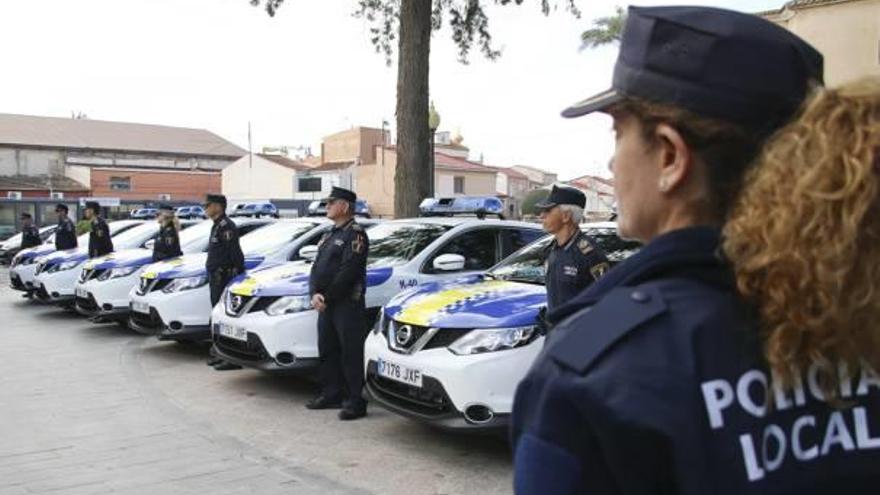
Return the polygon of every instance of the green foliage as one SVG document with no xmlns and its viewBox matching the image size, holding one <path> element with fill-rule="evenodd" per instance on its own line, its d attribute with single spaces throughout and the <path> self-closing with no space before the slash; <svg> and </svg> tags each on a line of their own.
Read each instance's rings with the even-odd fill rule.
<svg viewBox="0 0 880 495">
<path fill-rule="evenodd" d="M 537 215 L 539 211 L 536 211 L 535 204 L 546 199 L 550 193 L 550 189 L 537 189 L 528 193 L 523 200 L 521 209 L 523 215 Z"/>
<path fill-rule="evenodd" d="M 582 45 L 581 49 L 594 48 L 608 44 L 616 43 L 621 40 L 622 34 L 626 19 L 626 11 L 620 7 L 616 7 L 615 15 L 604 17 L 593 20 L 593 27 L 583 32 L 581 36 L 582 40 Z"/>
<path fill-rule="evenodd" d="M 452 39 L 458 49 L 459 62 L 467 64 L 472 47 L 476 46 L 485 57 L 493 61 L 501 55 L 501 51 L 493 47 L 487 12 L 488 5 L 521 5 L 526 0 L 433 0 L 431 30 L 436 31 L 442 28 L 446 19 L 452 32 Z M 370 40 L 378 52 L 383 54 L 390 66 L 399 30 L 401 1 L 415 1 L 413 0 L 358 0 L 354 15 L 367 21 L 370 25 Z M 580 18 L 580 11 L 576 5 L 576 0 L 539 0 L 540 8 L 543 15 L 548 15 L 561 7 L 575 17 Z M 264 5 L 270 16 L 274 16 L 285 0 L 250 0 L 251 5 L 256 6 Z"/>
</svg>

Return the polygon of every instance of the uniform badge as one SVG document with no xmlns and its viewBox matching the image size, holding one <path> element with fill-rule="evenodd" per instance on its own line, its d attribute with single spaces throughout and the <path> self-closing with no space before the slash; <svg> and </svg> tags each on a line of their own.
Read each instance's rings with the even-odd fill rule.
<svg viewBox="0 0 880 495">
<path fill-rule="evenodd" d="M 598 279 L 605 275 L 609 268 L 609 264 L 605 261 L 594 266 L 590 269 L 592 276 L 596 279 Z"/>
<path fill-rule="evenodd" d="M 585 255 L 593 251 L 593 247 L 590 242 L 586 239 L 583 239 L 578 242 L 578 247 L 581 252 Z"/>
<path fill-rule="evenodd" d="M 234 233 L 232 230 L 227 230 L 229 231 L 224 232 L 224 236 L 227 241 L 229 241 L 233 239 Z"/>
<path fill-rule="evenodd" d="M 352 243 L 352 248 L 353 252 L 360 254 L 364 248 L 363 236 L 361 234 L 357 234 L 356 238 Z"/>
<path fill-rule="evenodd" d="M 335 241 L 334 239 L 334 245 L 338 246 L 342 246 L 344 245 L 344 241 L 340 239 L 336 239 Z"/>
<path fill-rule="evenodd" d="M 575 277 L 573 276 L 577 276 L 578 271 L 576 266 L 564 266 L 563 269 L 565 275 Z"/>
<path fill-rule="evenodd" d="M 96 236 L 99 237 L 103 237 L 103 230 L 99 229 L 97 229 L 96 232 Z"/>
</svg>

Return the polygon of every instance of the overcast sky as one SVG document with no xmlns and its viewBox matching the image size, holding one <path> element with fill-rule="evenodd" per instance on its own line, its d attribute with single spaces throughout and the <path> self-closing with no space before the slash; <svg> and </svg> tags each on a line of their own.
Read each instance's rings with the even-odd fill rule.
<svg viewBox="0 0 880 495">
<path fill-rule="evenodd" d="M 274 19 L 242 0 L 5 0 L 0 3 L 0 41 L 4 76 L 0 79 L 0 112 L 67 117 L 76 110 L 96 119 L 206 128 L 246 148 L 248 121 L 252 122 L 254 150 L 266 145 L 310 145 L 317 154 L 321 137 L 357 125 L 379 127 L 384 118 L 394 125 L 396 66 L 388 67 L 370 43 L 366 21 L 352 17 L 355 0 L 288 0 Z M 460 131 L 475 160 L 482 155 L 486 163 L 501 166 L 528 164 L 555 171 L 564 179 L 589 173 L 607 175 L 606 165 L 613 146 L 608 118 L 599 115 L 571 121 L 558 117 L 563 107 L 609 85 L 616 47 L 579 51 L 579 36 L 593 18 L 610 14 L 619 2 L 604 0 L 580 0 L 583 16 L 580 20 L 563 11 L 542 17 L 538 0 L 526 0 L 523 5 L 491 8 L 490 27 L 503 56 L 497 62 L 488 62 L 475 53 L 470 65 L 459 64 L 447 29 L 433 35 L 431 59 L 431 95 L 442 117 L 441 130 Z M 711 0 L 700 2 L 674 1 L 678 4 L 698 3 L 755 12 L 779 7 L 784 0 Z M 671 3 L 647 0 L 636 5 Z"/>
</svg>

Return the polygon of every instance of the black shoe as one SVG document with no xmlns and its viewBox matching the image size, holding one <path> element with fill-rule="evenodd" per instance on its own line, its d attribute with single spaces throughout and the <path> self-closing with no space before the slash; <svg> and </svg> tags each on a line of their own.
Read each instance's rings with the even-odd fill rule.
<svg viewBox="0 0 880 495">
<path fill-rule="evenodd" d="M 213 366 L 214 369 L 218 371 L 235 370 L 242 369 L 242 367 L 238 365 L 224 361 L 219 361 L 221 362 Z"/>
<path fill-rule="evenodd" d="M 342 401 L 337 399 L 338 400 L 332 400 L 323 395 L 321 395 L 306 403 L 306 408 L 313 410 L 336 409 L 342 409 Z"/>
<path fill-rule="evenodd" d="M 211 366 L 215 366 L 223 363 L 225 362 L 221 359 L 215 357 L 211 357 L 207 360 L 206 365 Z"/>
<path fill-rule="evenodd" d="M 366 405 L 361 407 L 353 408 L 345 408 L 339 412 L 338 416 L 340 420 L 345 421 L 357 420 L 366 416 L 367 412 Z"/>
</svg>

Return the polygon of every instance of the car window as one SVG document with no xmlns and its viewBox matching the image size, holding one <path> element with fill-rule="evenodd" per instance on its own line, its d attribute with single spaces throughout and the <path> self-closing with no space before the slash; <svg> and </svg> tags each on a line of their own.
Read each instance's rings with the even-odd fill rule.
<svg viewBox="0 0 880 495">
<path fill-rule="evenodd" d="M 545 274 L 544 266 L 546 255 L 546 250 L 553 239 L 552 235 L 545 238 L 526 247 L 515 254 L 505 259 L 486 274 L 490 277 L 498 279 L 540 284 L 544 284 Z"/>
<path fill-rule="evenodd" d="M 526 245 L 546 235 L 544 231 L 539 229 L 513 228 L 513 229 L 503 229 L 501 240 L 502 244 L 501 257 L 506 258 Z"/>
<path fill-rule="evenodd" d="M 238 226 L 239 236 L 243 236 L 257 229 L 266 225 L 268 225 L 264 223 L 259 223 L 255 224 L 250 224 L 242 226 Z"/>
<path fill-rule="evenodd" d="M 302 242 L 299 249 L 298 249 L 290 255 L 289 261 L 295 261 L 305 259 L 298 255 L 303 247 L 310 246 L 317 246 L 321 239 L 323 235 L 326 231 L 324 230 L 315 229 L 320 231 L 309 234 L 309 237 L 305 238 Z"/>
<path fill-rule="evenodd" d="M 451 228 L 443 225 L 420 223 L 395 223 L 379 224 L 367 230 L 367 235 L 370 243 L 367 263 L 370 268 L 394 266 L 405 263 L 410 260 Z"/>
<path fill-rule="evenodd" d="M 433 260 L 443 254 L 458 254 L 465 258 L 464 270 L 485 270 L 491 267 L 498 261 L 497 254 L 497 247 L 498 229 L 492 228 L 480 228 L 464 232 L 448 242 L 429 259 L 423 270 L 427 273 L 434 273 Z"/>
<path fill-rule="evenodd" d="M 584 231 L 593 238 L 598 246 L 605 254 L 611 264 L 613 265 L 622 261 L 633 254 L 640 249 L 641 245 L 639 242 L 625 240 L 618 237 L 614 229 L 597 229 L 593 228 Z"/>
</svg>

